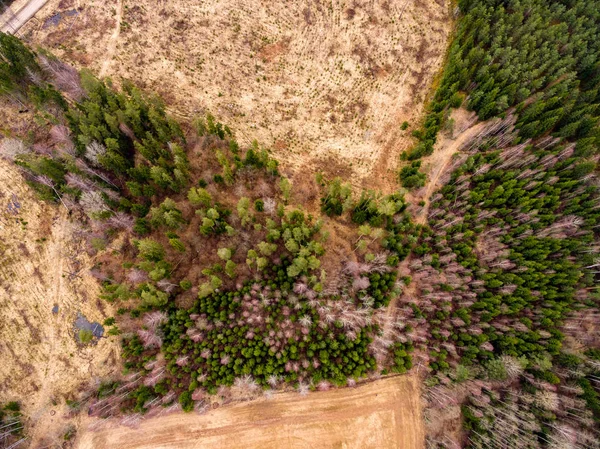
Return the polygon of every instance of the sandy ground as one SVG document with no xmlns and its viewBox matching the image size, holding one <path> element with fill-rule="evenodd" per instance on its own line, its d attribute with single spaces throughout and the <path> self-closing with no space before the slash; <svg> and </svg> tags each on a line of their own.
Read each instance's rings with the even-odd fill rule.
<svg viewBox="0 0 600 449">
<path fill-rule="evenodd" d="M 102 75 L 128 78 L 165 98 L 175 113 L 191 119 L 207 109 L 233 128 L 242 143 L 255 138 L 262 144 L 271 148 L 288 175 L 312 178 L 313 172 L 320 170 L 349 179 L 354 185 L 393 191 L 397 188 L 398 155 L 414 142 L 409 132 L 417 126 L 434 76 L 441 66 L 451 26 L 449 1 L 443 0 L 334 1 L 306 0 L 291 2 L 274 2 L 263 0 L 209 0 L 200 2 L 143 0 L 51 0 L 38 15 L 40 23 L 58 11 L 80 7 L 79 16 L 65 18 L 56 26 L 27 25 L 22 31 L 26 37 L 81 67 L 88 67 Z M 405 119 L 412 126 L 407 131 L 399 130 Z"/>
<path fill-rule="evenodd" d="M 76 399 L 79 391 L 91 384 L 100 376 L 105 376 L 119 369 L 119 357 L 115 337 L 101 339 L 96 346 L 81 347 L 75 342 L 73 324 L 78 311 L 92 321 L 102 321 L 111 311 L 106 303 L 99 305 L 97 283 L 86 273 L 90 262 L 82 253 L 78 239 L 74 235 L 75 225 L 71 224 L 64 209 L 41 203 L 25 183 L 15 167 L 0 159 L 0 360 L 0 401 L 19 400 L 27 417 L 29 442 L 60 440 L 68 423 L 62 418 L 66 411 L 65 398 Z M 81 277 L 69 280 L 68 272 L 81 270 Z M 57 314 L 51 311 L 58 305 Z"/>
<path fill-rule="evenodd" d="M 165 417 L 145 420 L 137 429 L 118 427 L 94 432 L 82 430 L 76 447 L 80 449 L 182 449 L 276 449 L 314 448 L 375 449 L 420 449 L 424 447 L 424 437 L 419 394 L 419 384 L 416 376 L 406 375 L 386 378 L 356 387 L 309 394 L 306 398 L 301 398 L 295 393 L 280 393 L 270 400 L 264 399 L 213 410 L 202 416 L 191 414 L 176 414 Z"/>
</svg>

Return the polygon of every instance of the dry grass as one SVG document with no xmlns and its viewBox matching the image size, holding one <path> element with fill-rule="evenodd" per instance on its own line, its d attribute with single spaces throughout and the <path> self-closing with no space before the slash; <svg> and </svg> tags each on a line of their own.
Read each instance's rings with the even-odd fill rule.
<svg viewBox="0 0 600 449">
<path fill-rule="evenodd" d="M 82 347 L 75 342 L 73 323 L 79 311 L 93 321 L 103 321 L 105 315 L 95 304 L 99 290 L 95 281 L 86 272 L 90 262 L 83 254 L 75 234 L 77 226 L 69 221 L 66 210 L 40 202 L 24 182 L 21 175 L 14 166 L 0 159 L 0 355 L 0 401 L 19 400 L 28 419 L 28 436 L 33 444 L 41 437 L 52 440 L 61 438 L 67 422 L 62 419 L 67 410 L 65 398 L 73 399 L 98 378 L 119 370 L 120 361 L 115 338 L 103 339 L 93 346 Z M 7 206 L 16 202 L 20 205 L 17 213 L 8 212 Z M 69 280 L 68 272 L 81 270 L 81 277 Z M 53 306 L 58 306 L 58 313 L 52 314 Z M 110 313 L 108 304 L 105 309 Z"/>
<path fill-rule="evenodd" d="M 284 173 L 294 180 L 294 199 L 316 211 L 319 194 L 312 179 L 315 171 L 323 171 L 328 177 L 341 176 L 356 187 L 377 188 L 389 193 L 398 189 L 396 174 L 399 154 L 413 143 L 409 132 L 419 124 L 433 78 L 441 66 L 451 26 L 448 0 L 407 0 L 372 2 L 367 0 L 272 2 L 253 0 L 208 0 L 201 2 L 154 0 L 52 0 L 20 31 L 25 39 L 48 49 L 72 64 L 118 80 L 122 76 L 163 97 L 175 116 L 188 120 L 208 110 L 233 128 L 239 141 L 244 144 L 255 138 L 279 159 Z M 10 218 L 0 230 L 1 243 L 0 341 L 3 363 L 0 369 L 0 400 L 21 398 L 34 426 L 33 442 L 44 436 L 52 440 L 64 426 L 64 406 L 52 406 L 52 399 L 71 394 L 94 378 L 115 371 L 119 352 L 113 343 L 104 339 L 95 347 L 80 349 L 73 340 L 71 322 L 78 310 L 94 321 L 102 321 L 103 314 L 96 305 L 98 286 L 88 277 L 70 282 L 61 277 L 69 258 L 78 248 L 71 242 L 72 228 L 64 211 L 37 202 L 14 168 L 0 161 L 0 207 L 13 192 L 23 204 L 20 218 L 28 222 L 26 227 Z M 354 389 L 315 394 L 302 401 L 295 395 L 278 395 L 272 403 L 256 402 L 213 411 L 204 417 L 174 415 L 163 419 L 159 426 L 148 420 L 139 431 L 116 429 L 83 435 L 81 448 L 170 447 L 300 447 L 423 448 L 423 433 L 417 382 L 414 377 L 395 377 Z M 351 251 L 345 242 L 346 227 L 329 223 L 337 249 L 323 263 L 333 265 Z M 77 8 L 80 14 L 63 19 L 58 26 L 43 27 L 43 22 L 57 12 Z M 425 160 L 428 171 L 447 163 L 445 151 L 443 161 Z M 53 304 L 59 304 L 59 316 L 51 315 Z M 410 123 L 408 131 L 399 129 L 404 120 Z M 228 428 L 233 421 L 246 424 Z M 47 242 L 35 242 L 44 235 Z M 92 263 L 83 257 L 84 267 Z"/>
<path fill-rule="evenodd" d="M 373 2 L 354 0 L 350 2 L 309 0 L 297 2 L 276 2 L 227 0 L 189 1 L 136 1 L 52 0 L 40 13 L 41 20 L 62 8 L 81 7 L 80 17 L 64 19 L 59 26 L 43 29 L 34 24 L 23 31 L 29 39 L 51 49 L 67 60 L 110 76 L 128 78 L 150 90 L 160 93 L 177 114 L 192 118 L 207 109 L 234 128 L 241 143 L 256 138 L 263 144 L 271 148 L 286 172 L 295 178 L 312 175 L 316 170 L 346 177 L 355 185 L 392 191 L 397 188 L 396 169 L 400 152 L 411 144 L 410 129 L 401 132 L 400 125 L 405 120 L 416 127 L 433 77 L 441 65 L 450 28 L 449 5 L 443 0 L 408 0 Z M 120 27 L 115 22 L 123 5 Z"/>
</svg>

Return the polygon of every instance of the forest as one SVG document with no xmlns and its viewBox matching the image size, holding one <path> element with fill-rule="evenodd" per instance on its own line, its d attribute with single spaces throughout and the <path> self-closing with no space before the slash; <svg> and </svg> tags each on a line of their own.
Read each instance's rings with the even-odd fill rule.
<svg viewBox="0 0 600 449">
<path fill-rule="evenodd" d="M 280 173 L 279 164 L 258 141 L 240 145 L 231 129 L 208 113 L 188 123 L 172 119 L 161 99 L 124 80 L 117 83 L 71 67 L 41 49 L 34 51 L 12 36 L 0 34 L 0 94 L 17 109 L 34 111 L 36 129 L 27 135 L 6 135 L 0 144 L 1 156 L 14 162 L 42 199 L 58 204 L 86 224 L 88 251 L 97 258 L 93 274 L 102 285 L 102 299 L 114 305 L 118 313 L 105 321 L 109 335 L 122 341 L 124 375 L 104 381 L 86 405 L 89 415 L 105 418 L 126 414 L 127 422 L 176 410 L 205 412 L 212 400 L 251 399 L 281 389 L 294 389 L 301 395 L 355 384 L 366 378 L 406 372 L 417 365 L 424 382 L 429 448 L 522 448 L 600 448 L 600 318 L 598 289 L 600 198 L 596 173 L 600 139 L 600 1 L 460 0 L 455 34 L 441 78 L 420 128 L 413 131 L 416 145 L 401 156 L 397 192 L 387 196 L 372 190 L 357 191 L 340 179 L 314 174 L 321 196 L 318 205 L 302 204 L 291 181 Z M 485 127 L 461 148 L 429 203 L 424 224 L 418 224 L 412 211 L 426 205 L 409 205 L 405 189 L 419 188 L 428 181 L 420 160 L 433 152 L 436 141 L 453 108 L 473 110 Z M 330 261 L 333 221 L 345 227 L 352 250 L 346 259 Z M 450 437 L 447 407 L 460 408 L 462 431 L 458 442 Z"/>
</svg>

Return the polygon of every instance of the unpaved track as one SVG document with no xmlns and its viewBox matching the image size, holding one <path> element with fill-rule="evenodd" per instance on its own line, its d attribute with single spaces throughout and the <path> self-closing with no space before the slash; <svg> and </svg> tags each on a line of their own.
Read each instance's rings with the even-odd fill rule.
<svg viewBox="0 0 600 449">
<path fill-rule="evenodd" d="M 329 448 L 360 449 L 420 449 L 424 447 L 424 435 L 419 394 L 419 381 L 413 374 L 387 378 L 364 384 L 356 388 L 347 388 L 325 392 L 313 393 L 302 400 L 296 393 L 283 393 L 268 401 L 263 399 L 248 403 L 243 403 L 214 410 L 202 416 L 191 414 L 178 414 L 146 420 L 136 429 L 118 427 L 95 432 L 80 430 L 80 438 L 76 446 L 80 449 L 266 449 L 283 448 L 287 449 L 304 448 L 325 449 Z"/>
<path fill-rule="evenodd" d="M 447 141 L 443 141 L 439 148 L 436 148 L 432 156 L 424 159 L 426 164 L 432 164 L 435 168 L 430 175 L 427 186 L 425 195 L 422 199 L 426 202 L 424 206 L 416 219 L 416 223 L 421 225 L 426 223 L 427 216 L 431 197 L 438 186 L 438 182 L 441 176 L 446 170 L 452 159 L 455 154 L 460 151 L 461 147 L 479 133 L 484 127 L 490 124 L 487 122 L 481 122 L 468 128 L 453 140 Z"/>
<path fill-rule="evenodd" d="M 14 34 L 29 20 L 49 1 L 47 0 L 31 0 L 23 7 L 15 13 L 9 8 L 0 18 L 0 31 L 7 33 Z"/>
<path fill-rule="evenodd" d="M 437 188 L 440 188 L 439 181 L 448 168 L 454 155 L 460 151 L 462 146 L 469 141 L 480 132 L 484 127 L 489 125 L 489 122 L 479 122 L 471 126 L 472 125 L 468 124 L 465 130 L 460 133 L 455 139 L 449 139 L 440 135 L 433 154 L 423 159 L 432 169 L 427 178 L 427 183 L 424 196 L 418 199 L 425 201 L 425 205 L 415 217 L 415 224 L 426 225 L 431 196 L 435 193 Z M 388 306 L 386 313 L 386 319 L 384 327 L 384 334 L 394 325 L 397 305 L 399 297 L 394 295 Z M 403 290 L 403 295 L 411 297 L 416 293 L 416 285 L 414 283 Z M 404 273 L 408 268 L 410 258 L 406 258 L 398 267 L 398 273 Z M 460 122 L 469 120 L 473 121 L 473 116 L 462 111 L 463 118 Z"/>
<path fill-rule="evenodd" d="M 115 27 L 111 36 L 109 43 L 99 75 L 100 78 L 106 76 L 116 52 L 117 45 L 120 33 L 123 14 L 123 4 L 124 0 L 118 0 L 118 5 L 116 9 Z"/>
</svg>

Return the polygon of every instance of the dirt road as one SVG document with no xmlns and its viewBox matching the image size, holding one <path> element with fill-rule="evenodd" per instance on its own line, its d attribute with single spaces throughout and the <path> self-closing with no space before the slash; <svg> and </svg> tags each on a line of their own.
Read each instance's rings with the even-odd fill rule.
<svg viewBox="0 0 600 449">
<path fill-rule="evenodd" d="M 453 139 L 438 137 L 438 143 L 435 148 L 434 153 L 430 156 L 423 158 L 423 165 L 428 165 L 434 167 L 428 176 L 425 195 L 421 200 L 425 201 L 425 205 L 415 219 L 416 223 L 422 225 L 426 223 L 430 200 L 432 196 L 440 186 L 439 181 L 441 177 L 449 167 L 453 157 L 466 143 L 470 141 L 487 126 L 489 126 L 489 122 L 480 122 L 467 128 Z"/>
<path fill-rule="evenodd" d="M 217 409 L 202 416 L 191 414 L 178 414 L 146 420 L 136 429 L 120 427 L 94 432 L 81 430 L 77 448 L 82 449 L 222 449 L 319 448 L 372 449 L 420 449 L 424 447 L 424 436 L 419 395 L 419 384 L 416 376 L 406 375 L 386 378 L 357 387 L 314 393 L 303 399 L 295 393 L 282 393 L 268 401 L 264 399 Z"/>
<path fill-rule="evenodd" d="M 115 55 L 116 49 L 121 28 L 121 24 L 123 15 L 123 0 L 119 0 L 118 5 L 116 9 L 115 27 L 111 36 L 105 56 L 98 76 L 101 78 L 106 76 L 108 70 Z"/>
<path fill-rule="evenodd" d="M 11 8 L 8 8 L 6 12 L 0 17 L 0 31 L 7 33 L 14 34 L 29 20 L 49 1 L 47 0 L 31 0 L 24 6 L 15 13 Z"/>
</svg>

